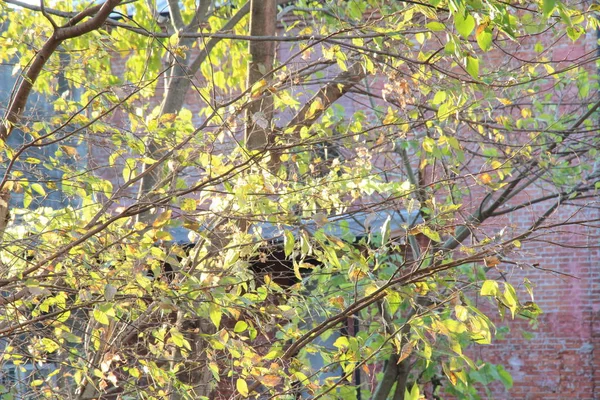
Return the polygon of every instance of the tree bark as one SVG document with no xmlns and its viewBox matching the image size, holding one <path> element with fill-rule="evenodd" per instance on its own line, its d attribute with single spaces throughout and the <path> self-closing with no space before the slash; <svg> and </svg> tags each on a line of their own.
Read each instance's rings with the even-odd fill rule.
<svg viewBox="0 0 600 400">
<path fill-rule="evenodd" d="M 265 148 L 269 144 L 271 123 L 273 114 L 273 98 L 269 91 L 264 91 L 264 95 L 261 95 L 260 99 L 251 103 L 247 109 L 246 140 L 246 145 L 249 150 L 257 150 Z M 271 41 L 263 42 L 249 41 L 249 53 L 251 57 L 248 69 L 247 87 L 251 88 L 256 83 L 264 79 L 268 82 L 271 78 L 270 72 L 273 68 L 275 56 L 275 42 Z M 250 36 L 274 36 L 276 32 L 277 0 L 251 0 L 250 9 Z"/>
<path fill-rule="evenodd" d="M 344 95 L 362 79 L 365 77 L 365 72 L 360 62 L 355 62 L 347 70 L 340 73 L 324 86 L 303 106 L 289 123 L 284 130 L 292 128 L 294 133 L 298 133 L 302 127 L 310 125 L 315 121 L 336 101 Z M 312 105 L 319 102 L 321 106 L 316 107 Z"/>
</svg>

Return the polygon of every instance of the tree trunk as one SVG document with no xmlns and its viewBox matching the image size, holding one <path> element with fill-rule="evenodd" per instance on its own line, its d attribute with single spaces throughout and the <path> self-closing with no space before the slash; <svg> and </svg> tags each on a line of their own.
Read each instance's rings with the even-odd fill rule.
<svg viewBox="0 0 600 400">
<path fill-rule="evenodd" d="M 246 141 L 247 148 L 251 150 L 264 149 L 269 143 L 271 123 L 273 114 L 273 98 L 269 91 L 263 91 L 264 94 L 258 93 L 252 95 L 261 95 L 259 99 L 250 104 L 247 110 Z M 249 41 L 249 51 L 251 58 L 248 69 L 247 87 L 251 88 L 256 83 L 264 79 L 268 82 L 271 78 L 275 55 L 275 42 L 271 41 L 262 42 L 258 41 Z M 250 35 L 255 36 L 274 36 L 276 32 L 277 0 L 251 0 L 250 11 L 251 15 L 250 24 Z"/>
</svg>

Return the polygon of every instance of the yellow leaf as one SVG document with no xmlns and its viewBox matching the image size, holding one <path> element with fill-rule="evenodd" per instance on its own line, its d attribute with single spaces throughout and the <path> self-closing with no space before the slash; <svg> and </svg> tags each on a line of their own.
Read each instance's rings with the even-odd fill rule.
<svg viewBox="0 0 600 400">
<path fill-rule="evenodd" d="M 237 390 L 243 397 L 247 397 L 249 394 L 248 387 L 246 382 L 244 379 L 238 378 L 236 382 L 236 386 Z"/>
<path fill-rule="evenodd" d="M 395 114 L 391 107 L 388 107 L 388 110 L 386 116 L 383 121 L 383 124 L 386 125 L 395 123 L 397 119 Z"/>
<path fill-rule="evenodd" d="M 158 227 L 162 226 L 168 222 L 170 220 L 172 211 L 170 209 L 159 215 L 153 223 L 153 227 Z"/>
<path fill-rule="evenodd" d="M 186 198 L 181 200 L 181 202 L 180 209 L 185 212 L 192 212 L 196 210 L 197 205 L 195 200 L 190 198 Z"/>
<path fill-rule="evenodd" d="M 480 180 L 483 184 L 487 185 L 491 183 L 492 181 L 492 177 L 487 173 L 485 173 L 480 176 Z"/>
<path fill-rule="evenodd" d="M 349 277 L 351 281 L 356 282 L 361 279 L 367 276 L 366 275 L 360 268 L 356 267 L 352 266 L 354 267 L 351 267 L 348 273 Z"/>
<path fill-rule="evenodd" d="M 176 114 L 172 113 L 165 113 L 167 114 L 163 114 L 160 118 L 160 122 L 162 123 L 171 122 L 175 121 L 176 117 Z"/>
<path fill-rule="evenodd" d="M 68 156 L 73 157 L 77 156 L 78 154 L 77 150 L 76 148 L 71 146 L 61 145 L 60 148 L 63 152 L 65 152 Z"/>
<path fill-rule="evenodd" d="M 260 97 L 261 94 L 263 90 L 267 85 L 267 80 L 263 79 L 253 84 L 251 91 L 251 97 L 253 98 Z"/>
<path fill-rule="evenodd" d="M 314 116 L 317 111 L 325 109 L 320 98 L 316 98 L 311 104 L 307 113 L 305 119 L 310 119 Z"/>
<path fill-rule="evenodd" d="M 339 296 L 329 299 L 329 303 L 341 309 L 344 309 L 345 307 L 345 302 L 343 296 Z"/>
</svg>

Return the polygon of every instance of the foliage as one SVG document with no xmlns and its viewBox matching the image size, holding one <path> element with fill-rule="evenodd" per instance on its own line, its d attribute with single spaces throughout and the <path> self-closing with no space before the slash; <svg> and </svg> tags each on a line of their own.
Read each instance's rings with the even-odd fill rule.
<svg viewBox="0 0 600 400">
<path fill-rule="evenodd" d="M 100 27 L 58 42 L 48 58 L 40 61 L 40 53 L 66 25 L 77 26 L 102 12 L 84 2 L 57 2 L 41 8 L 8 0 L 0 8 L 2 69 L 11 68 L 19 86 L 29 83 L 50 105 L 46 112 L 30 98 L 25 110 L 7 108 L 2 133 L 2 194 L 11 196 L 11 222 L 2 233 L 0 325 L 4 365 L 53 365 L 54 373 L 24 383 L 41 397 L 173 398 L 278 396 L 293 399 L 298 391 L 319 398 L 354 398 L 360 374 L 362 398 L 417 398 L 449 393 L 461 398 L 479 398 L 480 389 L 495 380 L 510 388 L 513 380 L 503 367 L 469 357 L 468 346 L 490 344 L 503 319 L 535 319 L 540 313 L 529 280 L 506 281 L 510 258 L 563 223 L 578 224 L 577 214 L 596 193 L 600 175 L 594 163 L 599 141 L 592 98 L 596 94 L 594 53 L 560 63 L 550 53 L 562 36 L 577 44 L 597 26 L 591 11 L 557 1 L 445 1 L 340 0 L 280 2 L 278 37 L 248 37 L 248 5 L 241 2 L 173 1 L 168 22 L 152 2 L 136 1 L 117 6 Z M 247 87 L 249 40 L 276 40 L 279 53 L 273 71 L 262 71 L 265 78 Z M 242 140 L 249 104 L 267 98 L 273 99 L 274 118 L 261 111 L 247 117 L 270 133 L 268 147 L 250 152 Z M 285 283 L 261 267 L 286 260 L 291 268 Z M 15 395 L 24 385 L 0 385 L 3 396 Z M 192 246 L 173 245 L 183 227 Z M 44 66 L 38 77 L 27 75 L 37 60 Z M 526 260 L 515 266 L 530 269 L 534 263 Z"/>
</svg>

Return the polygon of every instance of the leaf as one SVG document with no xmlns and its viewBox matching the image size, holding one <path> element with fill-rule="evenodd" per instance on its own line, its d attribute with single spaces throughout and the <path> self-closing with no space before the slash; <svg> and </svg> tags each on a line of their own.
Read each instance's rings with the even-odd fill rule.
<svg viewBox="0 0 600 400">
<path fill-rule="evenodd" d="M 466 63 L 466 69 L 469 74 L 475 79 L 478 79 L 479 75 L 479 59 L 475 57 L 467 56 Z"/>
<path fill-rule="evenodd" d="M 196 200 L 189 198 L 185 198 L 181 200 L 180 207 L 181 211 L 188 212 L 192 212 L 196 211 L 197 205 Z"/>
<path fill-rule="evenodd" d="M 486 29 L 484 29 L 476 35 L 477 42 L 480 48 L 484 51 L 488 51 L 492 46 L 492 42 L 493 36 L 491 32 L 490 32 Z"/>
<path fill-rule="evenodd" d="M 247 384 L 245 380 L 241 378 L 238 378 L 236 382 L 236 388 L 239 393 L 244 397 L 248 397 L 249 393 Z"/>
<path fill-rule="evenodd" d="M 442 103 L 446 100 L 447 96 L 447 93 L 444 91 L 438 91 L 435 95 L 432 101 L 433 106 L 434 105 L 438 105 Z"/>
<path fill-rule="evenodd" d="M 507 390 L 511 388 L 513 384 L 513 380 L 511 374 L 507 371 L 506 371 L 502 365 L 498 365 L 496 366 L 500 380 L 504 385 Z"/>
<path fill-rule="evenodd" d="M 349 347 L 349 341 L 347 337 L 345 336 L 341 336 L 337 338 L 333 344 L 333 346 L 340 350 L 341 351 L 343 351 Z"/>
<path fill-rule="evenodd" d="M 412 341 L 407 343 L 402 347 L 402 348 L 398 357 L 398 359 L 397 364 L 398 364 L 403 361 L 410 356 L 414 348 L 415 343 Z"/>
<path fill-rule="evenodd" d="M 285 231 L 284 234 L 284 252 L 286 257 L 289 257 L 292 253 L 294 248 L 295 240 L 292 232 L 290 231 Z"/>
<path fill-rule="evenodd" d="M 306 114 L 305 119 L 308 120 L 312 119 L 312 117 L 318 112 L 316 111 L 323 110 L 324 106 L 320 98 L 316 98 L 310 105 L 308 112 Z"/>
<path fill-rule="evenodd" d="M 214 303 L 211 303 L 209 307 L 209 316 L 211 320 L 217 329 L 219 328 L 221 319 L 222 317 L 222 308 L 218 305 Z"/>
<path fill-rule="evenodd" d="M 398 119 L 395 113 L 390 106 L 389 108 L 388 106 L 388 110 L 383 122 L 384 125 L 387 125 L 395 123 Z"/>
<path fill-rule="evenodd" d="M 213 75 L 213 82 L 215 86 L 222 89 L 226 89 L 226 80 L 225 75 L 223 71 L 215 71 Z"/>
<path fill-rule="evenodd" d="M 453 386 L 455 386 L 456 385 L 458 380 L 456 375 L 452 372 L 449 366 L 448 367 L 446 363 L 443 363 L 442 367 L 443 371 L 446 375 Z"/>
<path fill-rule="evenodd" d="M 94 319 L 101 324 L 106 325 L 110 324 L 109 323 L 109 319 L 107 314 L 99 309 L 95 309 L 93 312 Z"/>
<path fill-rule="evenodd" d="M 486 185 L 490 185 L 488 184 L 492 183 L 492 179 L 491 175 L 487 173 L 483 173 L 482 175 L 481 173 L 480 179 L 481 183 L 485 184 Z"/>
<path fill-rule="evenodd" d="M 409 393 L 407 386 L 405 389 L 404 400 L 419 400 L 421 397 L 419 388 L 417 384 L 418 383 L 414 383 L 412 388 L 410 392 Z"/>
<path fill-rule="evenodd" d="M 171 339 L 176 346 L 181 347 L 183 346 L 183 343 L 184 339 L 182 334 L 174 327 L 170 329 L 170 331 Z"/>
<path fill-rule="evenodd" d="M 389 290 L 387 293 L 386 298 L 388 305 L 389 311 L 392 316 L 394 316 L 400 305 L 401 305 L 402 299 L 399 293 L 394 290 Z"/>
<path fill-rule="evenodd" d="M 31 185 L 31 189 L 42 196 L 45 196 L 46 194 L 46 193 L 42 185 L 38 183 L 32 183 Z"/>
<path fill-rule="evenodd" d="M 474 17 L 467 13 L 465 17 L 461 11 L 460 11 L 454 15 L 455 26 L 459 34 L 461 34 L 464 38 L 468 38 L 471 33 L 475 27 L 476 23 Z"/>
<path fill-rule="evenodd" d="M 492 280 L 485 280 L 481 288 L 480 294 L 483 296 L 495 296 L 497 295 L 499 290 L 497 282 Z"/>
<path fill-rule="evenodd" d="M 293 269 L 295 277 L 300 281 L 304 280 L 300 271 L 300 263 L 299 263 L 294 260 L 293 265 Z"/>
<path fill-rule="evenodd" d="M 234 332 L 239 333 L 245 331 L 248 327 L 248 323 L 244 321 L 238 321 L 235 326 L 234 328 Z"/>
<path fill-rule="evenodd" d="M 381 228 L 382 244 L 386 244 L 389 240 L 390 236 L 390 229 L 391 217 L 392 216 L 388 215 Z"/>
<path fill-rule="evenodd" d="M 135 177 L 136 163 L 137 162 L 133 159 L 129 158 L 125 162 L 122 173 L 124 181 L 127 182 Z"/>
<path fill-rule="evenodd" d="M 157 217 L 153 223 L 152 226 L 156 228 L 164 225 L 168 222 L 169 222 L 171 218 L 172 210 L 168 209 Z"/>
<path fill-rule="evenodd" d="M 72 157 L 74 157 L 78 155 L 78 152 L 76 148 L 71 146 L 70 146 L 63 145 L 59 146 L 61 150 L 69 156 Z"/>
<path fill-rule="evenodd" d="M 513 318 L 515 317 L 515 314 L 518 308 L 518 304 L 519 304 L 515 289 L 512 285 L 506 282 L 504 283 L 505 287 L 505 288 L 503 297 L 506 304 L 510 310 Z"/>
<path fill-rule="evenodd" d="M 456 316 L 459 321 L 464 322 L 467 320 L 468 316 L 468 310 L 466 307 L 459 304 L 458 303 L 455 307 L 455 312 Z"/>
<path fill-rule="evenodd" d="M 268 387 L 272 387 L 276 386 L 280 384 L 282 380 L 281 377 L 279 377 L 275 375 L 266 375 L 264 376 L 259 378 L 260 382 L 264 385 Z"/>
<path fill-rule="evenodd" d="M 436 242 L 440 242 L 441 240 L 440 234 L 436 231 L 432 230 L 429 226 L 424 225 L 420 227 L 420 229 L 421 233 L 428 237 L 430 239 Z"/>
<path fill-rule="evenodd" d="M 256 98 L 260 97 L 260 96 L 263 91 L 263 90 L 267 85 L 267 80 L 263 79 L 258 81 L 252 86 L 251 92 L 251 96 L 252 98 Z"/>
<path fill-rule="evenodd" d="M 549 18 L 550 16 L 553 12 L 555 8 L 556 4 L 556 0 L 543 0 L 542 3 L 542 8 L 543 14 L 545 18 Z"/>
<path fill-rule="evenodd" d="M 496 256 L 490 256 L 484 258 L 484 262 L 486 267 L 491 268 L 495 267 L 500 264 L 500 259 Z"/>
<path fill-rule="evenodd" d="M 442 31 L 446 28 L 444 24 L 436 21 L 433 21 L 426 24 L 426 27 L 432 31 Z"/>
</svg>

